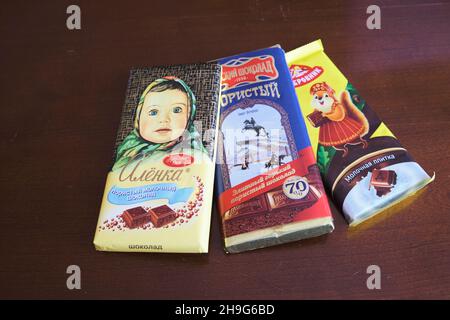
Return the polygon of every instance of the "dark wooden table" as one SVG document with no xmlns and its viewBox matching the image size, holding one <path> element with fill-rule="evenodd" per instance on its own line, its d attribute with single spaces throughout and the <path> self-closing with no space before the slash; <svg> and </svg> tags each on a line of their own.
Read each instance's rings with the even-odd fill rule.
<svg viewBox="0 0 450 320">
<path fill-rule="evenodd" d="M 0 195 L 2 199 L 0 221 L 0 298 L 58 298 L 235 299 L 374 298 L 450 298 L 450 208 L 449 193 L 450 59 L 450 2 L 404 1 L 377 1 L 381 8 L 381 30 L 368 30 L 366 26 L 368 1 L 249 1 L 213 1 L 209 4 L 189 1 L 121 1 L 41 1 L 37 3 L 16 0 L 1 4 L 0 17 L 1 58 Z M 333 207 L 336 230 L 328 236 L 237 255 L 226 255 L 223 250 L 217 211 L 213 213 L 209 255 L 104 253 L 95 251 L 92 243 L 106 176 L 110 163 L 130 67 L 139 66 L 190 63 L 212 59 L 279 43 L 289 50 L 321 37 L 328 54 L 359 90 L 427 172 L 436 172 L 436 181 L 414 201 L 366 226 L 350 231 L 339 212 Z M 66 28 L 66 7 L 74 2 L 81 7 L 81 30 L 71 31 Z M 81 267 L 81 290 L 67 290 L 66 285 L 66 267 L 74 264 Z M 381 290 L 368 290 L 366 268 L 373 264 L 381 267 Z"/>
</svg>

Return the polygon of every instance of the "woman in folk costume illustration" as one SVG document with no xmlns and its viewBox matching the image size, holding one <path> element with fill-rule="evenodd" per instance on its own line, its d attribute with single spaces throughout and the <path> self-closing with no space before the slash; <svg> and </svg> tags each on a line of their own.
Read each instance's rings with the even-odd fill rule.
<svg viewBox="0 0 450 320">
<path fill-rule="evenodd" d="M 313 97 L 312 102 L 312 106 L 327 120 L 320 125 L 319 134 L 319 143 L 324 146 L 331 146 L 340 151 L 343 151 L 343 158 L 348 154 L 348 145 L 354 145 L 361 144 L 365 149 L 368 145 L 367 141 L 362 137 L 369 132 L 369 125 L 365 116 L 352 102 L 348 92 L 344 90 L 341 95 L 339 101 L 335 96 L 335 91 L 325 82 L 315 83 L 310 89 L 310 93 Z"/>
<path fill-rule="evenodd" d="M 184 81 L 175 77 L 165 77 L 156 80 L 146 87 L 140 98 L 136 111 L 134 119 L 134 128 L 118 147 L 116 155 L 116 160 L 112 170 L 120 169 L 130 162 L 144 157 L 149 158 L 155 158 L 163 156 L 168 153 L 174 151 L 181 151 L 190 152 L 194 150 L 198 150 L 207 154 L 207 150 L 204 148 L 201 138 L 194 125 L 194 121 L 196 113 L 196 100 L 194 94 Z"/>
</svg>

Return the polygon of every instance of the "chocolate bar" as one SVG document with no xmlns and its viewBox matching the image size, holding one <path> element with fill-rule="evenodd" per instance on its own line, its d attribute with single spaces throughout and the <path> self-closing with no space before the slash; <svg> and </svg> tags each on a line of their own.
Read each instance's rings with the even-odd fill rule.
<svg viewBox="0 0 450 320">
<path fill-rule="evenodd" d="M 374 169 L 372 172 L 371 181 L 370 179 L 369 190 L 372 185 L 375 188 L 377 196 L 381 197 L 389 193 L 394 186 L 397 182 L 397 174 L 392 170 L 386 170 Z"/>
<path fill-rule="evenodd" d="M 325 193 L 324 190 L 319 168 L 316 163 L 308 167 L 308 172 L 305 176 L 305 177 L 310 185 L 314 186 L 320 193 Z"/>
<path fill-rule="evenodd" d="M 124 220 L 126 227 L 130 228 L 130 229 L 139 227 L 149 222 L 150 222 L 150 216 L 146 210 L 140 206 L 138 207 L 137 207 L 125 210 L 122 215 L 122 219 Z"/>
<path fill-rule="evenodd" d="M 174 221 L 177 217 L 176 213 L 168 206 L 167 205 L 163 205 L 158 207 L 149 209 L 149 213 L 151 221 L 156 228 L 162 227 L 163 226 Z"/>
<path fill-rule="evenodd" d="M 434 180 L 411 156 L 385 124 L 331 60 L 324 51 L 321 41 L 318 40 L 287 53 L 286 56 L 303 116 L 307 122 L 309 136 L 325 186 L 328 188 L 336 205 L 342 212 L 350 225 L 354 226 L 374 216 L 390 206 L 410 196 Z M 319 116 L 322 113 L 326 114 L 327 121 L 323 123 Z M 377 192 L 369 189 L 372 185 Z"/>
<path fill-rule="evenodd" d="M 267 200 L 263 194 L 248 201 L 238 205 L 232 208 L 224 214 L 223 223 L 224 233 L 228 236 L 230 236 L 245 232 L 253 231 L 264 226 L 270 226 L 275 223 L 267 221 L 270 217 L 268 210 Z"/>
<path fill-rule="evenodd" d="M 218 60 L 222 67 L 222 87 L 220 128 L 224 137 L 219 142 L 219 156 L 218 173 L 216 177 L 216 189 L 219 194 L 219 210 L 221 214 L 225 246 L 226 251 L 232 253 L 246 251 L 324 234 L 332 231 L 334 227 L 325 193 L 317 192 L 323 189 L 322 182 L 307 168 L 315 164 L 314 154 L 310 146 L 304 121 L 301 116 L 285 59 L 284 52 L 280 47 L 271 47 Z"/>
<path fill-rule="evenodd" d="M 107 178 L 94 240 L 95 249 L 103 251 L 142 252 L 208 253 L 213 188 L 216 163 L 216 152 L 220 106 L 221 66 L 217 63 L 197 63 L 188 65 L 156 66 L 145 68 L 136 68 L 130 71 L 126 95 L 116 139 L 112 162 Z M 122 214 L 124 208 L 155 208 L 146 215 L 141 209 L 127 210 Z M 107 227 L 113 222 L 120 221 L 123 226 L 115 228 Z M 123 215 L 124 223 L 121 222 L 119 215 Z"/>
<path fill-rule="evenodd" d="M 330 120 L 322 115 L 322 112 L 315 110 L 314 112 L 308 115 L 307 114 L 307 118 L 314 127 L 319 127 Z"/>
<path fill-rule="evenodd" d="M 288 224 L 292 222 L 295 212 L 292 210 L 282 210 L 274 212 L 258 212 L 260 213 L 253 212 L 236 217 L 232 219 L 224 219 L 223 224 L 224 231 L 228 238 L 236 235 L 243 234 L 253 231 L 264 229 L 280 225 Z"/>
</svg>

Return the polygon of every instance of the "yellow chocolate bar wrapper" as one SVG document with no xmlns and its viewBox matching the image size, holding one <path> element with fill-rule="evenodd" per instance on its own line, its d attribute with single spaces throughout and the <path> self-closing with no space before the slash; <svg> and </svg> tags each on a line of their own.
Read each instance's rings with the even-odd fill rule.
<svg viewBox="0 0 450 320">
<path fill-rule="evenodd" d="M 286 57 L 301 109 L 316 158 L 325 185 L 330 192 L 335 203 L 341 210 L 350 225 L 354 226 L 372 217 L 418 191 L 433 180 L 412 157 L 370 107 L 353 86 L 325 53 L 321 41 L 317 40 L 287 53 Z"/>
<path fill-rule="evenodd" d="M 207 253 L 208 249 L 218 128 L 217 123 L 219 114 L 221 67 L 215 63 L 143 68 L 131 71 L 126 99 L 116 140 L 116 147 L 112 168 L 108 174 L 94 240 L 95 248 L 102 251 L 140 252 Z"/>
</svg>

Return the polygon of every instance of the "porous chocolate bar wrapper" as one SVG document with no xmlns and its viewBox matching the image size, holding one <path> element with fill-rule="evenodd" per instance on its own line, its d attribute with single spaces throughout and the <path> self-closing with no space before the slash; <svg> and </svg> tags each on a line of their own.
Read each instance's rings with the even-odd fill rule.
<svg viewBox="0 0 450 320">
<path fill-rule="evenodd" d="M 115 251 L 204 253 L 208 251 L 212 198 L 219 116 L 221 66 L 215 62 L 197 64 L 141 68 L 134 69 L 130 73 L 127 92 L 117 136 L 112 165 L 108 174 L 98 221 L 94 242 L 96 249 L 104 251 Z"/>
<path fill-rule="evenodd" d="M 309 141 L 286 63 L 283 50 L 279 47 L 273 47 L 218 60 L 222 65 L 222 78 L 221 113 L 216 184 L 226 252 L 233 253 L 255 249 L 330 233 L 334 229 L 330 210 L 320 176 Z"/>
<path fill-rule="evenodd" d="M 354 87 L 340 71 L 325 53 L 321 41 L 318 40 L 287 53 L 286 56 L 303 116 L 312 121 L 307 121 L 307 128 L 311 142 L 324 183 L 331 193 L 334 203 L 341 209 L 349 224 L 354 226 L 376 215 L 385 209 L 401 201 L 421 189 L 433 180 L 412 157 L 375 113 Z M 319 112 L 327 121 L 321 121 L 318 116 Z"/>
</svg>

